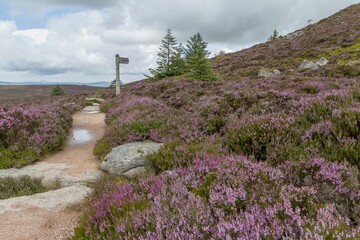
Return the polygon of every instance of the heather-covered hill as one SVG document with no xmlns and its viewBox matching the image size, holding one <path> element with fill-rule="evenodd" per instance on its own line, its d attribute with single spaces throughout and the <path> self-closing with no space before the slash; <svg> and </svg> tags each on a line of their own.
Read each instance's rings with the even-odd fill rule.
<svg viewBox="0 0 360 240">
<path fill-rule="evenodd" d="M 167 79 L 155 82 L 140 82 L 127 85 L 123 88 L 120 98 L 113 98 L 111 93 L 101 108 L 107 113 L 106 121 L 108 125 L 103 139 L 95 146 L 94 152 L 101 160 L 113 147 L 130 142 L 148 140 L 165 143 L 158 153 L 147 155 L 148 159 L 154 167 L 155 171 L 136 180 L 122 179 L 105 183 L 91 200 L 91 204 L 74 239 L 280 239 L 284 238 L 293 239 L 356 239 L 360 237 L 359 196 L 360 137 L 359 84 L 357 79 L 335 78 L 278 77 L 265 79 L 244 79 L 240 81 L 191 81 L 184 79 Z"/>
<path fill-rule="evenodd" d="M 303 60 L 309 60 L 316 61 L 322 57 L 326 57 L 331 62 L 327 67 L 318 71 L 312 71 L 307 75 L 330 76 L 342 76 L 353 77 L 360 76 L 359 67 L 360 69 L 360 4 L 355 4 L 333 15 L 314 24 L 309 25 L 304 28 L 272 41 L 256 45 L 250 48 L 237 52 L 219 56 L 213 59 L 213 64 L 216 70 L 226 79 L 237 78 L 244 76 L 256 76 L 261 67 L 276 68 L 286 73 L 294 74 L 291 69 L 297 70 Z"/>
<path fill-rule="evenodd" d="M 103 137 L 95 146 L 94 153 L 101 161 L 113 147 L 130 142 L 148 140 L 165 143 L 158 152 L 147 155 L 147 160 L 152 164 L 154 171 L 134 179 L 120 178 L 103 181 L 89 200 L 89 207 L 73 239 L 360 239 L 360 183 L 359 179 L 360 157 L 360 85 L 356 73 L 357 65 L 346 66 L 358 58 L 359 33 L 358 29 L 359 5 L 355 5 L 333 16 L 308 27 L 286 39 L 279 39 L 235 53 L 217 57 L 212 61 L 221 76 L 219 81 L 197 81 L 179 77 L 153 81 L 142 81 L 125 85 L 119 97 L 115 97 L 112 91 L 101 96 L 107 99 L 101 106 L 106 115 L 107 128 Z M 296 70 L 303 59 L 314 60 L 323 56 L 328 57 L 331 63 L 317 70 Z M 284 74 L 265 78 L 256 77 L 260 67 L 279 68 Z M 350 58 L 343 59 L 349 52 Z"/>
</svg>

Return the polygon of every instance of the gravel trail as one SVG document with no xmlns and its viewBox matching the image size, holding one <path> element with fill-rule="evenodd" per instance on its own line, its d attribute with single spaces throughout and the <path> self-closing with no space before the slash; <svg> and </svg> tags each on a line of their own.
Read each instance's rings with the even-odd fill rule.
<svg viewBox="0 0 360 240">
<path fill-rule="evenodd" d="M 73 115 L 73 134 L 69 137 L 69 141 L 62 151 L 49 156 L 45 160 L 30 166 L 20 169 L 0 170 L 0 176 L 11 176 L 30 175 L 34 177 L 40 177 L 44 184 L 51 183 L 57 179 L 63 187 L 57 190 L 33 195 L 1 200 L 0 201 L 0 240 L 23 240 L 62 239 L 66 239 L 73 234 L 73 229 L 77 224 L 79 219 L 82 214 L 81 204 L 85 196 L 91 192 L 91 189 L 86 186 L 86 182 L 93 181 L 101 174 L 98 168 L 98 163 L 92 153 L 95 143 L 104 135 L 105 124 L 104 122 L 105 114 L 98 112 L 98 105 L 85 108 L 82 112 Z"/>
</svg>

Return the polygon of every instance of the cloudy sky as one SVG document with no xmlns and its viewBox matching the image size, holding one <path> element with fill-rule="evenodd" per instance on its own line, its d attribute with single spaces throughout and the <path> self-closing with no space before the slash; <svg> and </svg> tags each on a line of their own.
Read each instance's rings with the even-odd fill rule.
<svg viewBox="0 0 360 240">
<path fill-rule="evenodd" d="M 305 26 L 310 18 L 315 22 L 359 1 L 353 0 L 208 0 L 68 0 L 0 0 L 0 81 L 47 81 L 51 82 L 70 81 L 86 82 L 103 81 L 110 81 L 114 79 L 114 55 L 117 53 L 130 59 L 129 65 L 121 65 L 121 76 L 123 83 L 142 79 L 144 74 L 148 74 L 148 68 L 155 67 L 157 49 L 167 28 L 171 28 L 178 41 L 185 43 L 187 39 L 198 31 L 209 44 L 209 50 L 214 54 L 221 50 L 234 51 L 265 41 L 275 28 L 283 35 Z"/>
</svg>

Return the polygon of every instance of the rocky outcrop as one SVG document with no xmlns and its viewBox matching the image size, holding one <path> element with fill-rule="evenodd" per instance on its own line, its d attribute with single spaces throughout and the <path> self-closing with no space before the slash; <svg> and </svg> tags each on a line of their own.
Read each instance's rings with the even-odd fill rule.
<svg viewBox="0 0 360 240">
<path fill-rule="evenodd" d="M 53 211 L 57 212 L 65 209 L 66 207 L 81 203 L 83 200 L 92 190 L 88 187 L 81 185 L 75 185 L 73 186 L 67 187 L 56 190 L 43 193 L 35 194 L 30 196 L 26 196 L 18 197 L 2 200 L 0 200 L 0 213 L 7 211 L 14 210 L 18 207 L 23 205 L 41 208 L 45 209 L 49 211 Z"/>
<path fill-rule="evenodd" d="M 146 167 L 148 167 L 150 163 L 146 160 L 145 156 L 150 153 L 158 151 L 163 144 L 149 141 L 143 142 L 135 142 L 121 145 L 112 149 L 112 151 L 106 156 L 104 160 L 100 165 L 101 169 L 110 173 L 114 175 L 124 175 L 129 177 L 133 177 L 135 175 L 141 174 L 146 171 Z"/>
<path fill-rule="evenodd" d="M 311 61 L 306 60 L 305 59 L 299 67 L 300 70 L 307 69 L 316 70 L 320 67 L 322 67 L 328 64 L 329 61 L 324 57 L 321 57 L 323 58 L 319 58 L 321 59 L 315 63 Z"/>
<path fill-rule="evenodd" d="M 99 105 L 95 106 L 94 104 L 93 106 L 89 106 L 85 107 L 82 111 L 82 113 L 98 113 L 100 112 L 100 108 Z"/>
<path fill-rule="evenodd" d="M 304 60 L 299 67 L 300 70 L 307 69 L 316 70 L 320 67 L 315 63 L 311 61 L 305 60 Z"/>
<path fill-rule="evenodd" d="M 317 65 L 321 67 L 322 67 L 328 64 L 329 61 L 324 57 L 320 58 L 320 60 L 316 62 Z"/>
<path fill-rule="evenodd" d="M 69 187 L 69 186 L 85 184 L 90 182 L 94 182 L 100 177 L 101 171 L 95 171 L 89 172 L 84 175 L 80 176 L 75 176 L 69 175 L 63 172 L 72 167 L 68 164 L 64 163 L 39 163 L 35 165 L 30 165 L 20 169 L 10 169 L 0 170 L 0 178 L 10 177 L 13 178 L 19 178 L 23 176 L 28 176 L 31 178 L 37 178 L 41 179 L 41 182 L 44 187 L 50 187 L 58 184 L 62 187 Z"/>
<path fill-rule="evenodd" d="M 260 77 L 268 78 L 276 75 L 280 75 L 282 73 L 277 69 L 270 70 L 265 68 L 261 68 L 258 74 L 259 78 Z"/>
</svg>

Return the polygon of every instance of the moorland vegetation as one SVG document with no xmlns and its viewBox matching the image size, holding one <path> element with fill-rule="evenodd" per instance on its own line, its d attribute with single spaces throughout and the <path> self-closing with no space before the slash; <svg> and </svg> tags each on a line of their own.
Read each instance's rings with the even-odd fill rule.
<svg viewBox="0 0 360 240">
<path fill-rule="evenodd" d="M 106 122 L 108 126 L 104 136 L 95 146 L 94 153 L 100 160 L 115 146 L 128 142 L 148 140 L 165 143 L 157 153 L 146 155 L 155 171 L 137 179 L 118 178 L 104 182 L 89 201 L 89 206 L 73 239 L 356 239 L 360 237 L 360 184 L 359 180 L 360 154 L 360 90 L 357 60 L 359 56 L 358 42 L 359 36 L 360 3 L 346 9 L 333 16 L 293 33 L 236 53 L 222 54 L 210 61 L 221 78 L 217 81 L 195 81 L 185 75 L 167 78 L 160 81 L 144 81 L 126 85 L 121 98 L 113 98 L 109 92 L 107 100 L 102 106 L 102 110 L 107 113 Z M 302 60 L 314 60 L 326 56 L 330 59 L 329 64 L 317 70 L 299 69 Z M 283 74 L 267 78 L 256 77 L 260 67 L 280 69 Z M 349 62 L 340 61 L 345 57 Z"/>
<path fill-rule="evenodd" d="M 124 143 L 147 140 L 165 143 L 158 152 L 147 155 L 147 159 L 153 164 L 154 171 L 135 179 L 115 177 L 102 179 L 88 201 L 88 207 L 75 233 L 74 239 L 360 239 L 360 183 L 359 179 L 360 155 L 360 93 L 359 72 L 360 4 L 356 4 L 330 17 L 296 32 L 235 53 L 220 55 L 209 61 L 219 76 L 219 80 L 190 78 L 186 73 L 176 76 L 167 76 L 125 85 L 120 97 L 116 98 L 111 90 L 102 94 L 106 101 L 100 105 L 106 115 L 107 127 L 104 136 L 95 146 L 94 153 L 100 161 L 114 147 Z M 71 114 L 80 105 L 68 105 L 66 98 L 57 98 L 53 102 L 41 105 L 3 107 L 0 111 L 0 156 L 15 156 L 16 161 L 4 161 L 6 166 L 21 166 L 26 156 L 40 157 L 47 152 L 59 148 L 71 124 Z M 325 56 L 330 60 L 329 64 L 316 70 L 298 68 L 302 60 L 315 60 Z M 279 68 L 283 74 L 266 78 L 256 77 L 260 67 Z"/>
</svg>

